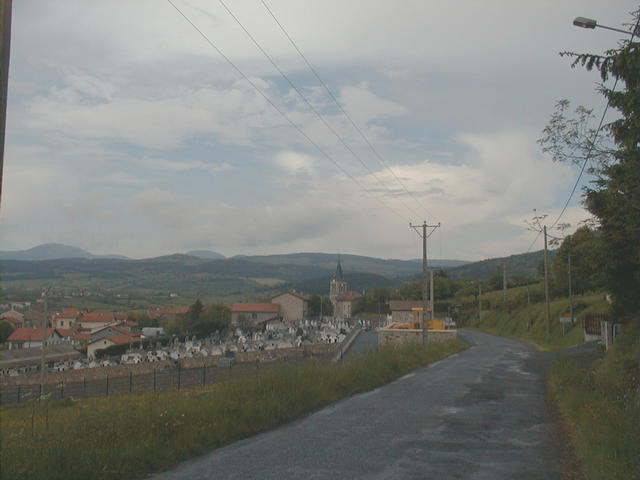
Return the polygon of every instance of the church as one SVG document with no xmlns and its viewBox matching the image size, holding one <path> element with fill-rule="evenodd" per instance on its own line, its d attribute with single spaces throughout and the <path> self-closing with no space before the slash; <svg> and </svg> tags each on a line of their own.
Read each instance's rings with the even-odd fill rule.
<svg viewBox="0 0 640 480">
<path fill-rule="evenodd" d="M 338 260 L 336 271 L 330 282 L 330 300 L 334 309 L 334 317 L 337 318 L 346 319 L 350 318 L 357 313 L 360 301 L 362 295 L 356 292 L 347 290 L 347 283 L 344 278 L 340 260 Z"/>
</svg>

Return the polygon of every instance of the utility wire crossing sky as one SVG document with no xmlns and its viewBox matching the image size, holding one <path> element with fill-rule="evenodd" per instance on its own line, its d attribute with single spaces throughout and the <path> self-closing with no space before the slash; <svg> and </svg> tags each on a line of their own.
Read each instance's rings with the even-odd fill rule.
<svg viewBox="0 0 640 480">
<path fill-rule="evenodd" d="M 622 28 L 638 5 L 624 0 L 605 5 L 597 1 L 519 2 L 352 1 L 335 3 L 259 0 L 206 2 L 193 0 L 84 2 L 79 0 L 46 1 L 14 1 L 0 250 L 24 249 L 46 242 L 67 243 L 100 254 L 116 253 L 139 258 L 206 248 L 227 255 L 319 251 L 396 258 L 419 258 L 420 246 L 408 223 L 442 223 L 428 256 L 474 260 L 524 252 L 535 238 L 525 225 L 535 209 L 554 218 L 560 214 L 579 173 L 575 166 L 554 164 L 536 143 L 558 100 L 566 98 L 602 113 L 606 101 L 595 91 L 598 74 L 570 68 L 570 62 L 557 54 L 565 50 L 600 53 L 616 46 L 624 34 L 578 29 L 571 24 L 576 15 L 597 18 L 600 23 Z M 562 216 L 574 225 L 588 217 L 575 194 Z"/>
</svg>

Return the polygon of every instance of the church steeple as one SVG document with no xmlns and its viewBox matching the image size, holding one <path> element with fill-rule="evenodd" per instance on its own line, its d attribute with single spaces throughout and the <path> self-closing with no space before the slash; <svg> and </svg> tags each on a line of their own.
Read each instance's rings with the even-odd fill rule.
<svg viewBox="0 0 640 480">
<path fill-rule="evenodd" d="M 335 309 L 337 299 L 341 296 L 347 294 L 347 282 L 344 280 L 342 268 L 340 260 L 338 260 L 336 271 L 334 276 L 330 282 L 330 299 L 333 304 Z"/>
<path fill-rule="evenodd" d="M 343 281 L 343 273 L 341 265 L 340 260 L 338 260 L 336 271 L 334 277 L 334 279 L 339 281 Z"/>
</svg>

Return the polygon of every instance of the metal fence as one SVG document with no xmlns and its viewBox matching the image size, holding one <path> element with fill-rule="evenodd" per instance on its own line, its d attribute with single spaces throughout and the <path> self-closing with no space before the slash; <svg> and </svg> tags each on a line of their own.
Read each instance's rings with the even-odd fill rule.
<svg viewBox="0 0 640 480">
<path fill-rule="evenodd" d="M 187 389 L 197 387 L 202 387 L 230 379 L 254 376 L 277 365 L 281 365 L 286 361 L 280 361 L 272 363 L 250 363 L 232 364 L 227 367 L 206 366 L 191 368 L 184 368 L 178 367 L 153 371 L 148 373 L 138 374 L 131 372 L 128 376 L 106 377 L 101 379 L 87 380 L 76 382 L 62 382 L 58 384 L 5 386 L 0 386 L 0 405 L 6 405 L 39 400 L 57 400 L 72 397 L 106 397 L 114 395 L 129 393 L 138 393 Z M 285 362 L 292 362 L 300 359 L 291 358 Z"/>
</svg>

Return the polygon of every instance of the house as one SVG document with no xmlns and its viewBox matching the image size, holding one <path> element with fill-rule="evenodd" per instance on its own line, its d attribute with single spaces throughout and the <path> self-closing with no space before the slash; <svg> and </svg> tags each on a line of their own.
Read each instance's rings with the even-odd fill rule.
<svg viewBox="0 0 640 480">
<path fill-rule="evenodd" d="M 87 329 L 92 332 L 103 328 L 109 325 L 114 325 L 118 324 L 120 320 L 113 313 L 93 312 L 83 312 L 76 320 L 75 324 L 77 329 Z"/>
<path fill-rule="evenodd" d="M 62 343 L 62 337 L 52 328 L 48 328 L 44 330 L 40 328 L 21 327 L 13 331 L 11 335 L 7 338 L 6 342 L 8 350 L 16 349 L 38 347 L 42 346 L 44 332 L 45 345 L 53 345 Z"/>
<path fill-rule="evenodd" d="M 309 298 L 298 292 L 292 290 L 281 294 L 271 299 L 271 303 L 280 304 L 280 312 L 284 321 L 290 323 L 302 320 L 307 317 L 308 313 Z"/>
<path fill-rule="evenodd" d="M 391 300 L 389 303 L 389 307 L 391 311 L 391 322 L 398 324 L 407 324 L 416 321 L 421 321 L 422 315 L 417 315 L 414 313 L 417 309 L 421 309 L 420 312 L 422 311 L 424 305 L 422 300 L 418 300 L 414 301 L 410 300 Z M 427 305 L 427 309 L 429 309 L 429 305 Z"/>
<path fill-rule="evenodd" d="M 102 337 L 97 339 L 89 342 L 87 345 L 87 357 L 90 359 L 94 359 L 97 351 L 102 350 L 114 345 L 140 343 L 140 337 L 136 337 L 128 335 L 112 335 L 114 336 Z"/>
<path fill-rule="evenodd" d="M 143 327 L 142 330 L 142 337 L 147 338 L 164 336 L 165 334 L 164 329 L 161 327 Z"/>
<path fill-rule="evenodd" d="M 61 339 L 62 342 L 67 343 L 72 343 L 73 336 L 74 336 L 76 332 L 73 328 L 55 328 L 55 331 L 60 335 Z"/>
<path fill-rule="evenodd" d="M 74 328 L 77 319 L 82 313 L 76 308 L 64 308 L 61 312 L 57 313 L 53 319 L 53 328 L 60 329 L 67 329 Z"/>
<path fill-rule="evenodd" d="M 276 303 L 236 303 L 232 305 L 231 314 L 231 321 L 232 325 L 238 325 L 242 323 L 241 320 L 243 319 L 249 322 L 252 326 L 256 326 L 272 320 L 281 318 L 280 309 L 280 305 Z"/>
<path fill-rule="evenodd" d="M 339 318 L 351 318 L 354 314 L 358 312 L 362 295 L 356 292 L 351 291 L 344 295 L 342 295 L 337 297 L 334 302 L 334 317 Z"/>
<path fill-rule="evenodd" d="M 128 330 L 123 328 L 119 325 L 109 325 L 99 329 L 91 331 L 90 334 L 91 335 L 90 342 L 97 340 L 104 337 L 117 336 L 125 335 L 130 336 L 138 336 L 133 334 Z"/>
</svg>

